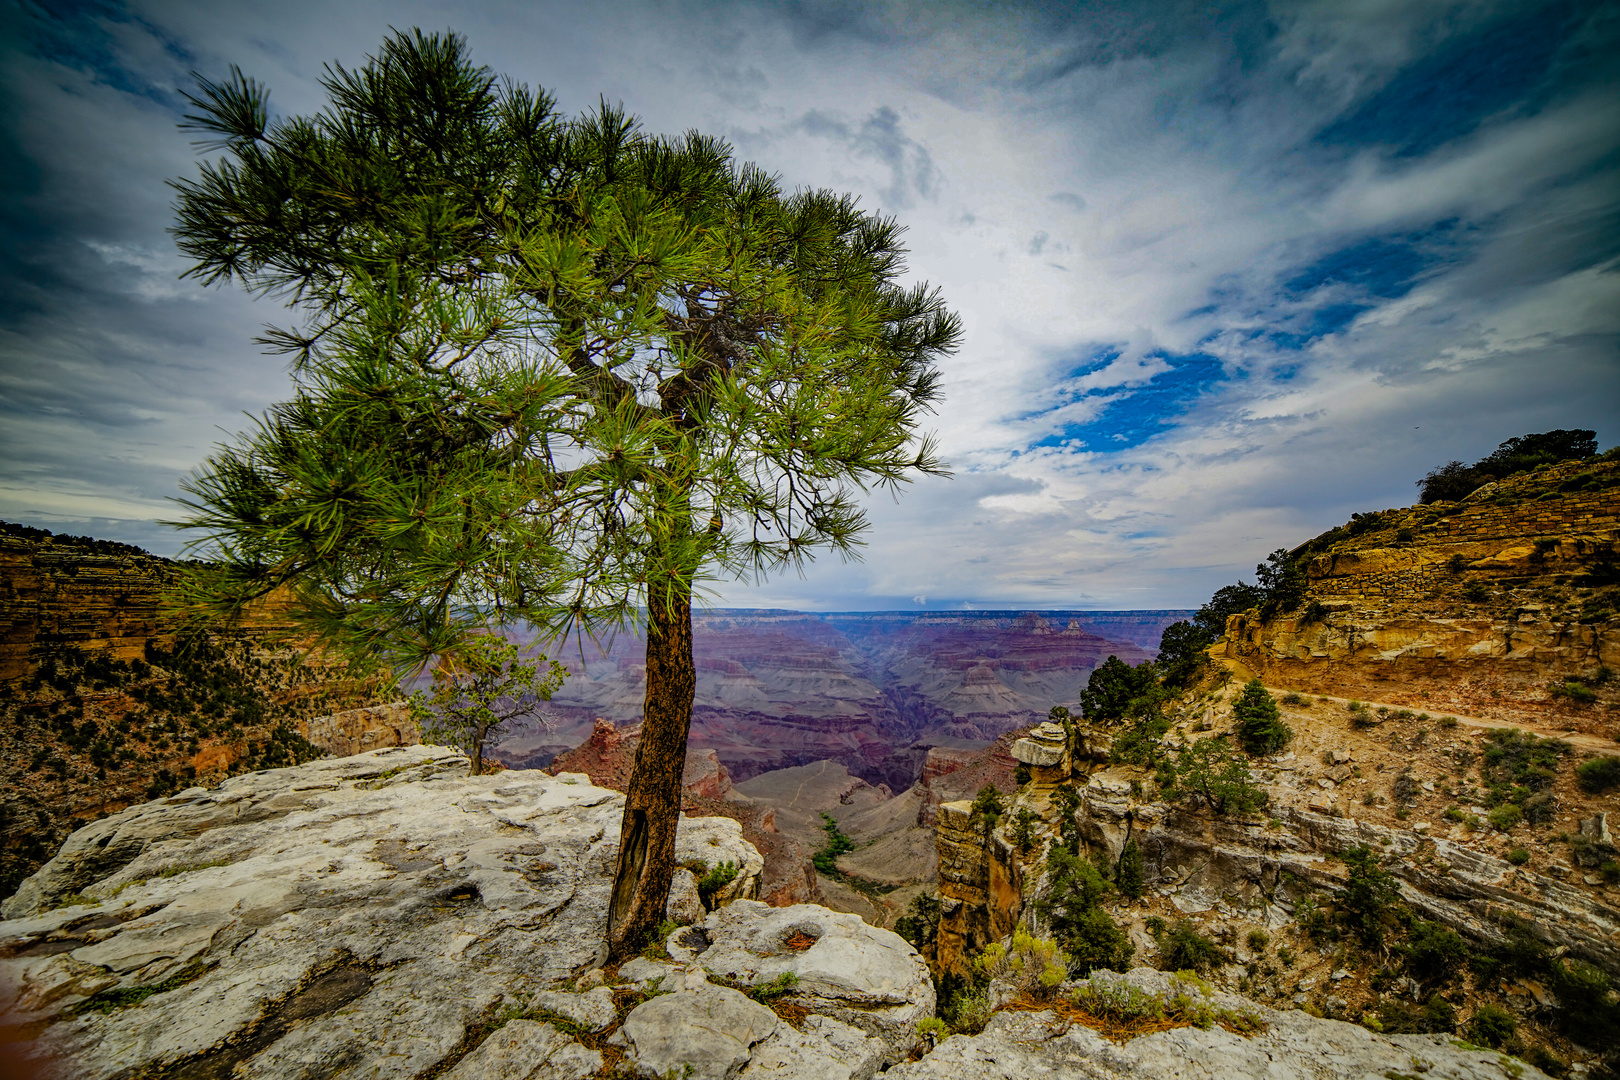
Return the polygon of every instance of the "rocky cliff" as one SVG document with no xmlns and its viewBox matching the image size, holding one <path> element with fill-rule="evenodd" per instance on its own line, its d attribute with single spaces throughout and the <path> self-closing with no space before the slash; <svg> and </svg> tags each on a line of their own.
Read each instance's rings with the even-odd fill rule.
<svg viewBox="0 0 1620 1080">
<path fill-rule="evenodd" d="M 306 656 L 288 636 L 292 628 L 273 601 L 258 605 L 241 624 L 181 643 L 163 608 L 163 596 L 179 566 L 126 545 L 53 534 L 0 523 L 0 867 L 0 895 L 7 895 L 73 829 L 90 819 L 200 780 L 210 782 L 251 769 L 417 741 L 417 730 L 400 705 L 376 705 L 376 687 L 317 654 Z"/>
<path fill-rule="evenodd" d="M 570 1080 L 632 1076 L 702 1080 L 872 1080 L 878 1074 L 920 1078 L 1212 1075 L 1241 1077 L 1383 1075 L 1476 1078 L 1544 1075 L 1490 1052 L 1424 1037 L 1386 1037 L 1298 1012 L 1277 1012 L 1147 970 L 1055 987 L 1044 1010 L 1000 1012 L 979 1035 L 941 1038 L 928 969 L 899 936 L 814 905 L 774 908 L 749 900 L 762 862 L 730 820 L 683 819 L 677 847 L 682 860 L 734 861 L 741 873 L 705 910 L 687 877 L 671 900 L 679 929 L 622 967 L 601 965 L 606 905 L 622 798 L 579 775 L 518 771 L 471 778 L 465 757 L 435 747 L 396 748 L 241 777 L 129 809 L 79 831 L 6 908 L 0 927 L 0 1049 L 56 1080 L 402 1078 Z M 1219 1021 L 1161 1020 L 1135 1040 L 1076 1004 L 1099 988 L 1123 1001 L 1168 1003 L 1173 992 Z"/>
<path fill-rule="evenodd" d="M 1266 620 L 1253 613 L 1231 619 L 1222 652 L 1275 686 L 1539 724 L 1614 738 L 1620 683 L 1606 674 L 1620 669 L 1620 567 L 1615 546 L 1620 523 L 1620 462 L 1565 462 L 1491 484 L 1458 503 L 1439 503 L 1367 514 L 1310 542 L 1296 552 L 1308 575 L 1308 588 L 1298 609 Z"/>
</svg>

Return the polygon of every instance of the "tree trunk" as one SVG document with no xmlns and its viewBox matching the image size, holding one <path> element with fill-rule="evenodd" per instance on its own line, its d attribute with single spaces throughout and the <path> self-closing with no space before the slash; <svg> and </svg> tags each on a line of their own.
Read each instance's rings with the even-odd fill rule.
<svg viewBox="0 0 1620 1080">
<path fill-rule="evenodd" d="M 642 731 L 629 784 L 608 921 L 609 955 L 614 960 L 638 953 L 647 935 L 663 922 L 672 877 L 686 745 L 695 691 L 695 666 L 693 658 L 690 589 L 677 587 L 669 595 L 649 596 L 646 653 L 646 690 Z"/>
</svg>

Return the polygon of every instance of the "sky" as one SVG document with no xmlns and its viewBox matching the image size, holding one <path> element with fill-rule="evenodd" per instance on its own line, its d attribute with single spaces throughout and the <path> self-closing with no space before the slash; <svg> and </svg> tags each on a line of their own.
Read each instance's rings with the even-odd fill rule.
<svg viewBox="0 0 1620 1080">
<path fill-rule="evenodd" d="M 234 64 L 269 86 L 275 114 L 318 111 L 324 63 L 361 64 L 393 28 L 454 29 L 491 70 L 552 92 L 568 114 L 619 101 L 652 132 L 716 134 L 788 186 L 844 190 L 905 226 L 911 277 L 937 285 L 966 326 L 961 350 L 942 364 L 944 398 L 930 422 L 954 475 L 874 498 L 863 560 L 830 559 L 759 585 L 713 582 L 709 603 L 814 610 L 1195 607 L 1279 547 L 1292 547 L 1360 512 L 1412 504 L 1418 477 L 1449 459 L 1475 460 L 1511 436 L 1557 428 L 1593 428 L 1605 449 L 1620 440 L 1620 50 L 1620 3 L 1334 1 L 1313 3 L 505 3 L 0 0 L 0 519 L 178 553 L 187 537 L 168 527 L 183 476 L 293 386 L 282 358 L 262 355 L 252 338 L 288 315 L 276 302 L 194 283 L 173 244 L 170 178 L 195 176 L 201 157 L 177 124 L 195 73 L 217 80 Z"/>
</svg>

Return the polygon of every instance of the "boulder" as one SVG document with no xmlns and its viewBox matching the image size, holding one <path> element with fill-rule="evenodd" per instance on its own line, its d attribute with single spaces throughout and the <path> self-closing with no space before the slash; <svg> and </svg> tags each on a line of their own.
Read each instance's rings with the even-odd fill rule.
<svg viewBox="0 0 1620 1080">
<path fill-rule="evenodd" d="M 935 994 L 926 964 L 911 946 L 895 933 L 869 926 L 857 916 L 810 905 L 775 908 L 742 899 L 711 914 L 702 925 L 672 934 L 668 947 L 675 959 L 697 963 L 719 978 L 747 987 L 770 983 L 790 974 L 797 980 L 794 989 L 782 999 L 857 1028 L 883 1044 L 887 1062 L 903 1060 L 917 1042 L 916 1022 L 934 1014 Z"/>
<path fill-rule="evenodd" d="M 650 1078 L 689 1077 L 693 1080 L 730 1080 L 748 1063 L 754 1046 L 775 1033 L 780 1022 L 774 1013 L 734 989 L 706 984 L 696 989 L 660 994 L 631 1010 L 613 1041 L 624 1047 L 638 1074 Z"/>
</svg>

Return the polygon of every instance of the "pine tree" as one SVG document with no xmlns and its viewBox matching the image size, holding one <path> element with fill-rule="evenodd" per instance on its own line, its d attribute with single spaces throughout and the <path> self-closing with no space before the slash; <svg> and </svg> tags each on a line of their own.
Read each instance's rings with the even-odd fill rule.
<svg viewBox="0 0 1620 1080">
<path fill-rule="evenodd" d="M 198 86 L 186 124 L 221 155 L 178 182 L 176 238 L 194 277 L 284 298 L 304 320 L 263 340 L 291 357 L 297 393 L 205 464 L 186 489 L 205 564 L 189 574 L 188 601 L 199 616 L 230 616 L 279 588 L 303 625 L 348 654 L 407 669 L 458 651 L 489 627 L 526 623 L 554 635 L 646 621 L 647 679 L 643 732 L 628 789 L 608 930 L 612 955 L 626 956 L 661 919 L 672 872 L 680 777 L 695 685 L 690 623 L 693 592 L 714 576 L 750 578 L 801 565 L 819 549 L 853 555 L 867 522 L 857 493 L 944 470 L 918 424 L 938 393 L 935 361 L 958 343 L 961 323 L 926 285 L 900 286 L 905 260 L 897 225 L 825 190 L 790 193 L 713 137 L 652 138 L 614 107 L 566 119 L 548 98 L 472 64 L 459 36 L 396 33 L 361 68 L 328 67 L 324 111 L 271 121 L 265 88 L 240 73 Z"/>
<path fill-rule="evenodd" d="M 1281 719 L 1275 700 L 1257 678 L 1247 683 L 1233 709 L 1239 741 L 1247 752 L 1253 755 L 1266 755 L 1278 752 L 1292 739 L 1292 731 Z"/>
</svg>

